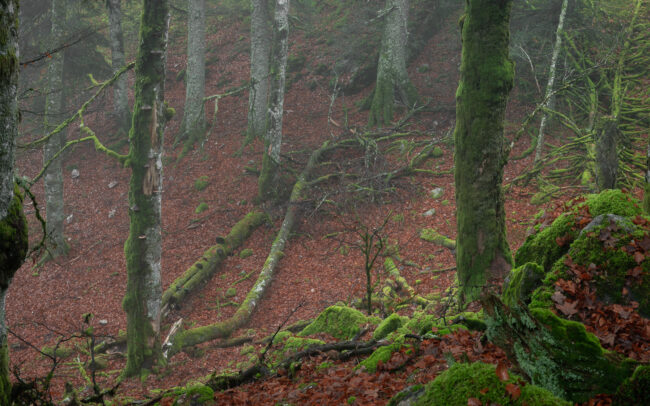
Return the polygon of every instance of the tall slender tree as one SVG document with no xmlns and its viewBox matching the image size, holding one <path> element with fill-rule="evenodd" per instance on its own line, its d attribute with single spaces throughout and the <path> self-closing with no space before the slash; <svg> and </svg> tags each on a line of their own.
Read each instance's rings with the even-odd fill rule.
<svg viewBox="0 0 650 406">
<path fill-rule="evenodd" d="M 5 323 L 5 298 L 11 279 L 23 262 L 28 246 L 27 225 L 22 206 L 22 198 L 14 183 L 14 161 L 15 141 L 19 119 L 17 99 L 19 57 L 18 46 L 18 0 L 0 1 L 0 191 L 0 405 L 10 405 L 11 384 L 9 374 L 9 349 L 7 343 L 7 329 Z"/>
<path fill-rule="evenodd" d="M 409 0 L 386 0 L 384 30 L 378 64 L 376 85 L 372 97 L 372 101 L 370 106 L 369 125 L 381 125 L 389 123 L 393 117 L 394 104 L 396 98 L 408 107 L 412 106 L 418 99 L 417 92 L 410 80 L 406 68 L 406 56 L 408 33 L 408 22 Z"/>
<path fill-rule="evenodd" d="M 276 5 L 274 19 L 273 49 L 271 56 L 271 67 L 269 73 L 271 77 L 271 98 L 268 110 L 268 126 L 265 137 L 265 146 L 261 171 L 258 182 L 259 194 L 260 199 L 265 200 L 275 197 L 278 180 L 282 139 L 282 127 L 284 96 L 287 60 L 289 27 L 288 13 L 290 5 L 290 0 L 277 0 Z"/>
<path fill-rule="evenodd" d="M 122 0 L 106 0 L 109 18 L 109 30 L 111 54 L 111 65 L 113 74 L 116 74 L 125 64 L 124 38 L 122 26 L 122 11 L 121 4 Z M 117 124 L 119 133 L 128 134 L 131 122 L 128 105 L 127 88 L 127 79 L 126 75 L 121 75 L 114 84 L 113 93 L 114 116 Z"/>
<path fill-rule="evenodd" d="M 47 163 L 52 160 L 44 177 L 46 209 L 47 256 L 55 257 L 67 253 L 68 247 L 64 234 L 64 190 L 61 157 L 53 159 L 55 155 L 62 147 L 65 141 L 64 132 L 61 131 L 48 139 L 43 149 L 43 162 Z M 55 128 L 62 120 L 62 115 L 64 111 L 63 94 L 63 52 L 56 52 L 51 55 L 47 71 L 47 80 L 44 129 L 46 134 Z M 53 48 L 60 45 L 63 39 L 66 16 L 66 0 L 52 0 L 50 13 L 51 27 L 50 39 Z"/>
<path fill-rule="evenodd" d="M 162 158 L 163 138 L 166 114 L 164 102 L 165 61 L 169 18 L 167 0 L 145 0 L 140 24 L 139 45 L 136 61 L 135 74 L 136 78 L 134 111 L 129 135 L 130 147 L 128 163 L 132 170 L 129 188 L 129 213 L 130 223 L 129 236 L 125 244 L 125 251 L 127 271 L 127 286 L 123 304 L 127 317 L 127 361 L 124 373 L 128 377 L 152 367 L 162 358 L 160 334 L 161 302 L 162 291 L 161 280 L 161 214 L 162 184 Z"/>
<path fill-rule="evenodd" d="M 192 144 L 196 138 L 202 135 L 205 130 L 205 115 L 203 105 L 203 101 L 205 94 L 205 51 L 206 47 L 205 28 L 205 0 L 189 0 L 188 19 L 188 37 L 186 83 L 186 95 L 184 109 L 184 114 L 178 139 L 184 139 L 188 138 Z"/>
<path fill-rule="evenodd" d="M 252 10 L 251 17 L 251 87 L 249 97 L 249 105 L 247 131 L 245 145 L 252 141 L 255 138 L 264 136 L 266 128 L 269 86 L 269 58 L 271 50 L 272 36 L 272 22 L 269 10 L 269 0 L 251 0 L 251 6 Z"/>
<path fill-rule="evenodd" d="M 455 162 L 455 174 L 457 230 L 457 269 L 463 299 L 467 301 L 477 299 L 488 280 L 502 277 L 511 268 L 512 258 L 506 238 L 506 230 L 503 192 L 501 186 L 506 156 L 505 152 L 504 121 L 507 98 L 513 85 L 514 71 L 513 63 L 509 58 L 509 19 L 512 0 L 466 0 L 466 12 L 461 20 L 462 40 L 462 55 L 459 86 L 456 95 Z"/>
<path fill-rule="evenodd" d="M 556 36 L 549 71 L 548 79 L 545 92 L 544 108 L 553 110 L 553 95 L 556 76 L 557 64 L 560 50 L 562 47 L 562 37 L 564 34 L 564 23 L 569 0 L 563 0 L 556 31 Z M 541 159 L 544 140 L 544 133 L 548 119 L 548 112 L 545 111 L 542 116 L 537 141 L 536 151 L 534 161 L 537 162 Z"/>
</svg>

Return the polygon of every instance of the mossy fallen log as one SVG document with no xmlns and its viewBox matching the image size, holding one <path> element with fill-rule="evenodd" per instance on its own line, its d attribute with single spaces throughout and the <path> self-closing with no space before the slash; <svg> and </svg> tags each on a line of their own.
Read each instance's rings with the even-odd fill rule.
<svg viewBox="0 0 650 406">
<path fill-rule="evenodd" d="M 249 213 L 233 226 L 229 234 L 218 243 L 205 251 L 201 258 L 197 261 L 169 286 L 162 296 L 163 315 L 165 315 L 171 307 L 178 305 L 188 294 L 199 286 L 203 286 L 205 282 L 211 278 L 215 272 L 219 264 L 245 241 L 249 237 L 253 230 L 268 220 L 268 216 L 262 212 L 254 211 Z"/>
<path fill-rule="evenodd" d="M 312 171 L 324 153 L 335 147 L 327 140 L 321 147 L 313 152 L 306 166 L 299 176 L 293 187 L 285 217 L 278 233 L 273 243 L 268 256 L 255 283 L 240 306 L 232 317 L 226 320 L 209 325 L 181 331 L 170 340 L 168 350 L 166 348 L 168 359 L 185 348 L 216 339 L 229 337 L 235 330 L 245 325 L 272 281 L 275 268 L 280 260 L 284 255 L 283 251 L 295 221 L 300 203 L 304 197 L 303 193 L 309 185 L 309 179 Z"/>
</svg>

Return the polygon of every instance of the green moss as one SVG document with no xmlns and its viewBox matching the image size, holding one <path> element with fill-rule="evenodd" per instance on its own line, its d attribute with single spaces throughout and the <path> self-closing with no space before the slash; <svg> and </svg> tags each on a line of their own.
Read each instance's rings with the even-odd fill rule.
<svg viewBox="0 0 650 406">
<path fill-rule="evenodd" d="M 624 381 L 617 390 L 613 400 L 613 406 L 627 406 L 650 405 L 650 391 L 647 389 L 650 388 L 650 366 L 646 365 L 637 367 L 632 376 Z"/>
<path fill-rule="evenodd" d="M 399 351 L 403 344 L 403 337 L 389 345 L 383 346 L 376 349 L 370 356 L 359 363 L 358 367 L 363 367 L 367 372 L 371 374 L 376 372 L 379 362 L 385 363 L 389 361 L 391 357 L 394 352 Z"/>
<path fill-rule="evenodd" d="M 230 298 L 236 296 L 237 294 L 237 292 L 235 288 L 233 287 L 231 287 L 227 289 L 224 295 L 226 298 Z"/>
<path fill-rule="evenodd" d="M 338 339 L 351 339 L 359 332 L 362 325 L 368 322 L 368 318 L 357 310 L 348 307 L 335 305 L 327 308 L 319 315 L 317 319 L 300 332 L 298 336 L 305 336 L 320 333 L 326 333 Z"/>
<path fill-rule="evenodd" d="M 425 386 L 424 392 L 411 404 L 425 406 L 467 406 L 469 398 L 477 398 L 484 404 L 498 404 L 503 406 L 516 405 L 541 406 L 557 406 L 564 405 L 568 406 L 572 404 L 559 398 L 548 391 L 534 385 L 528 385 L 522 386 L 518 383 L 523 380 L 518 376 L 510 373 L 510 379 L 504 382 L 497 377 L 495 365 L 477 362 L 475 363 L 456 363 L 441 374 L 434 380 Z M 517 400 L 513 400 L 506 390 L 508 384 L 518 385 L 521 390 L 521 395 Z"/>
<path fill-rule="evenodd" d="M 575 265 L 584 267 L 597 266 L 596 272 L 591 272 L 593 278 L 589 283 L 595 290 L 596 296 L 605 303 L 628 304 L 631 300 L 639 303 L 638 311 L 645 316 L 650 316 L 650 258 L 644 258 L 640 263 L 636 262 L 634 255 L 623 249 L 634 241 L 639 241 L 650 233 L 646 226 L 635 225 L 629 220 L 623 217 L 602 216 L 596 218 L 601 224 L 591 226 L 589 231 L 583 231 L 572 243 L 567 253 Z M 531 307 L 550 307 L 552 303 L 551 296 L 556 291 L 555 282 L 561 278 L 570 280 L 573 276 L 563 257 L 556 261 L 552 268 L 543 279 L 542 286 L 536 289 L 531 297 Z M 638 279 L 631 284 L 627 273 L 638 265 L 644 271 Z M 628 295 L 622 296 L 624 286 L 629 291 Z"/>
<path fill-rule="evenodd" d="M 201 191 L 205 189 L 209 184 L 209 177 L 204 175 L 205 176 L 201 176 L 195 180 L 194 185 L 194 189 L 197 191 Z"/>
<path fill-rule="evenodd" d="M 196 404 L 205 404 L 214 400 L 214 391 L 208 386 L 199 382 L 193 382 L 175 391 L 177 397 L 173 405 Z"/>
<path fill-rule="evenodd" d="M 502 299 L 507 306 L 512 306 L 520 302 L 527 304 L 530 302 L 530 296 L 537 287 L 540 286 L 545 275 L 542 267 L 535 263 L 529 262 L 512 270 L 505 281 L 502 295 Z"/>
<path fill-rule="evenodd" d="M 243 259 L 247 258 L 253 255 L 253 251 L 251 248 L 247 248 L 242 250 L 241 250 L 239 254 L 239 257 Z"/>
<path fill-rule="evenodd" d="M 41 348 L 41 352 L 46 355 L 53 357 L 60 358 L 68 358 L 73 354 L 74 350 L 70 347 L 63 345 L 59 345 L 56 349 L 53 347 L 45 346 Z"/>
<path fill-rule="evenodd" d="M 199 214 L 207 210 L 208 210 L 209 207 L 207 203 L 203 202 L 202 202 L 196 207 L 195 212 L 197 214 Z"/>
<path fill-rule="evenodd" d="M 16 185 L 14 187 L 14 197 L 7 211 L 7 215 L 0 222 L 0 289 L 7 289 L 12 278 L 17 269 L 22 265 L 28 248 L 28 231 L 26 219 L 23 210 L 23 197 Z"/>
<path fill-rule="evenodd" d="M 373 334 L 373 339 L 378 340 L 385 338 L 387 335 L 396 330 L 404 324 L 406 318 L 402 317 L 395 313 L 393 313 L 386 318 L 378 325 Z"/>
</svg>

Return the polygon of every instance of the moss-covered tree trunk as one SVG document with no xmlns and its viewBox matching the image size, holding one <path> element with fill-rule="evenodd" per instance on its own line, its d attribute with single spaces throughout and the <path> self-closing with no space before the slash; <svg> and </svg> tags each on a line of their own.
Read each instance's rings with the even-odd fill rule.
<svg viewBox="0 0 650 406">
<path fill-rule="evenodd" d="M 600 119 L 597 127 L 595 136 L 596 140 L 595 150 L 596 154 L 596 181 L 599 191 L 616 188 L 616 184 L 619 164 L 617 143 L 618 137 L 618 121 L 612 116 L 606 117 Z"/>
<path fill-rule="evenodd" d="M 139 46 L 136 62 L 135 104 L 130 133 L 130 147 L 128 163 L 132 171 L 129 187 L 129 209 L 130 225 L 129 236 L 125 244 L 125 251 L 127 271 L 127 286 L 123 304 L 127 317 L 127 361 L 124 373 L 127 377 L 140 373 L 142 369 L 149 369 L 161 359 L 160 320 L 162 287 L 161 282 L 161 215 L 162 181 L 162 153 L 165 118 L 164 94 L 165 62 L 169 18 L 167 0 L 145 0 L 141 20 Z"/>
<path fill-rule="evenodd" d="M 456 95 L 455 162 L 455 173 L 457 229 L 457 270 L 463 298 L 468 301 L 477 299 L 488 280 L 502 277 L 511 268 L 512 258 L 506 238 L 506 231 L 503 192 L 501 186 L 504 166 L 506 162 L 504 128 L 504 118 L 507 99 L 513 84 L 514 68 L 508 55 L 511 0 L 466 0 L 466 13 L 461 21 L 462 33 L 462 49 L 461 76 Z"/>
<path fill-rule="evenodd" d="M 202 136 L 205 130 L 205 115 L 203 105 L 203 100 L 205 96 L 205 51 L 206 47 L 205 26 L 205 0 L 189 0 L 188 19 L 188 36 L 187 59 L 186 82 L 186 95 L 181 130 L 178 137 L 180 139 L 187 139 L 191 145 Z"/>
<path fill-rule="evenodd" d="M 270 71 L 271 87 L 271 99 L 268 111 L 268 125 L 265 137 L 265 146 L 261 170 L 258 182 L 259 198 L 263 200 L 274 198 L 276 194 L 280 163 L 280 156 L 282 140 L 282 125 L 285 83 L 288 47 L 289 23 L 288 16 L 290 0 L 276 0 L 274 22 L 273 47 L 271 57 L 271 67 Z"/>
<path fill-rule="evenodd" d="M 408 107 L 412 107 L 418 98 L 417 92 L 410 80 L 406 68 L 406 55 L 407 49 L 409 0 L 387 0 L 384 12 L 386 12 L 384 30 L 379 58 L 376 83 L 370 108 L 369 121 L 369 126 L 388 124 L 392 120 L 395 98 Z"/>
<path fill-rule="evenodd" d="M 22 264 L 28 248 L 27 225 L 22 206 L 22 198 L 14 184 L 14 155 L 19 117 L 17 101 L 18 71 L 19 66 L 18 51 L 18 0 L 0 1 L 0 130 L 0 179 L 0 405 L 10 405 L 11 384 L 9 373 L 9 351 L 7 343 L 7 331 L 5 323 L 5 297 L 13 275 Z"/>
<path fill-rule="evenodd" d="M 111 59 L 112 70 L 114 75 L 125 66 L 124 37 L 123 39 L 121 0 L 107 0 L 107 5 L 109 20 Z M 115 119 L 117 124 L 118 134 L 127 135 L 131 124 L 130 116 L 128 107 L 127 86 L 127 79 L 126 75 L 121 75 L 115 82 L 113 90 L 113 102 Z"/>
<path fill-rule="evenodd" d="M 46 206 L 46 225 L 48 254 L 54 257 L 65 254 L 68 249 L 64 234 L 64 190 L 61 158 L 57 157 L 48 167 L 44 177 L 44 182 Z M 47 71 L 47 82 L 44 130 L 46 134 L 50 132 L 61 122 L 64 109 L 63 97 L 63 52 L 57 52 L 51 55 Z M 66 0 L 51 0 L 51 23 L 50 42 L 52 49 L 62 44 L 66 15 Z M 48 163 L 62 147 L 65 141 L 64 132 L 61 131 L 49 138 L 43 149 L 43 160 L 44 164 Z"/>
<path fill-rule="evenodd" d="M 251 85 L 249 97 L 249 105 L 247 131 L 245 145 L 253 140 L 254 138 L 261 137 L 265 134 L 267 119 L 268 96 L 269 90 L 269 58 L 271 50 L 272 28 L 272 24 L 269 9 L 269 0 L 251 0 Z"/>
</svg>

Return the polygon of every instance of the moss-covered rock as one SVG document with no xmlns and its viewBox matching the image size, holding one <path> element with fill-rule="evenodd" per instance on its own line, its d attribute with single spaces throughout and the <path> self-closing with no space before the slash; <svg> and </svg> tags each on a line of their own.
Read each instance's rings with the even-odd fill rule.
<svg viewBox="0 0 650 406">
<path fill-rule="evenodd" d="M 404 344 L 404 337 L 402 336 L 392 343 L 388 345 L 378 347 L 370 356 L 359 363 L 358 368 L 364 368 L 366 372 L 371 373 L 369 374 L 375 373 L 380 362 L 385 363 L 389 361 L 393 353 L 400 350 Z"/>
<path fill-rule="evenodd" d="M 637 368 L 631 377 L 625 380 L 618 389 L 613 400 L 613 406 L 625 406 L 650 405 L 650 376 L 650 366 L 644 365 Z"/>
<path fill-rule="evenodd" d="M 378 340 L 385 338 L 389 334 L 397 329 L 402 326 L 407 318 L 402 317 L 395 313 L 393 313 L 386 318 L 378 325 L 373 334 L 373 339 Z"/>
<path fill-rule="evenodd" d="M 334 305 L 324 310 L 315 320 L 299 333 L 299 336 L 305 336 L 320 333 L 326 333 L 338 339 L 350 339 L 359 333 L 362 325 L 369 322 L 368 318 L 358 310 L 344 306 L 340 306 Z"/>
<path fill-rule="evenodd" d="M 442 406 L 468 406 L 468 399 L 475 398 L 485 404 L 541 406 L 556 406 L 571 405 L 571 403 L 558 398 L 548 391 L 534 385 L 520 385 L 521 378 L 511 373 L 509 381 L 502 381 L 497 377 L 495 365 L 477 363 L 456 363 L 423 388 L 422 387 L 408 388 L 394 397 L 388 405 L 407 404 L 411 405 Z M 520 389 L 521 395 L 515 400 L 506 389 L 506 385 L 514 385 Z"/>
<path fill-rule="evenodd" d="M 208 386 L 202 383 L 196 382 L 192 382 L 185 386 L 174 391 L 176 398 L 173 404 L 175 406 L 185 405 L 206 404 L 214 399 L 214 391 Z"/>
<path fill-rule="evenodd" d="M 243 259 L 247 258 L 253 255 L 253 251 L 251 248 L 247 248 L 242 250 L 241 250 L 239 254 L 239 257 Z"/>
<path fill-rule="evenodd" d="M 650 316 L 650 251 L 646 259 L 644 252 L 645 240 L 650 246 L 650 226 L 643 221 L 636 225 L 629 218 L 607 214 L 598 216 L 585 226 L 572 243 L 565 256 L 556 261 L 550 271 L 545 276 L 540 287 L 535 290 L 531 297 L 531 308 L 547 308 L 553 305 L 552 296 L 556 290 L 556 282 L 560 279 L 570 280 L 575 277 L 575 269 L 589 269 L 589 285 L 594 289 L 598 299 L 607 304 L 628 304 L 633 301 L 639 303 L 638 310 L 640 314 L 646 317 Z M 633 278 L 635 268 L 639 274 Z"/>
<path fill-rule="evenodd" d="M 593 218 L 603 214 L 613 214 L 626 217 L 633 217 L 641 213 L 639 202 L 633 198 L 619 190 L 606 190 L 598 194 L 594 194 L 572 200 L 566 204 L 565 211 L 554 220 L 550 226 L 545 227 L 541 224 L 537 225 L 534 233 L 530 235 L 516 253 L 514 262 L 517 267 L 529 262 L 535 262 L 548 271 L 556 261 L 568 251 L 570 245 L 577 236 L 582 228 Z"/>
<path fill-rule="evenodd" d="M 528 305 L 531 295 L 535 289 L 541 285 L 545 275 L 544 269 L 536 263 L 528 262 L 528 263 L 512 269 L 509 275 L 505 280 L 502 298 L 504 302 L 507 306 L 512 306 L 520 302 Z"/>
<path fill-rule="evenodd" d="M 599 393 L 613 393 L 621 382 L 627 377 L 631 375 L 636 363 L 602 348 L 596 336 L 587 332 L 584 325 L 578 322 L 561 319 L 550 310 L 538 308 L 530 310 L 517 304 L 511 307 L 506 306 L 495 296 L 482 299 L 484 310 L 490 316 L 486 318 L 488 339 L 505 351 L 509 359 L 523 371 L 533 384 L 546 388 L 557 396 L 576 402 L 583 402 Z"/>
</svg>

